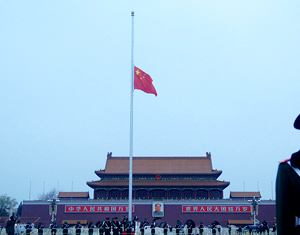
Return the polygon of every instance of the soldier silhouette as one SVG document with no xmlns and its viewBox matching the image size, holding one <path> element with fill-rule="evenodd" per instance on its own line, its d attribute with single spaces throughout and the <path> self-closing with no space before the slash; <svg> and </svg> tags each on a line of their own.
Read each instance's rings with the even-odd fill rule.
<svg viewBox="0 0 300 235">
<path fill-rule="evenodd" d="M 280 162 L 278 169 L 276 181 L 276 215 L 277 235 L 300 235 L 300 231 L 299 226 L 295 226 L 296 217 L 300 217 L 300 151 L 292 154 L 291 158 L 284 161 Z M 300 114 L 296 119 L 294 123 L 294 127 L 299 130 L 300 128 Z"/>
<path fill-rule="evenodd" d="M 58 227 L 56 223 L 56 221 L 53 221 L 50 226 L 51 234 L 51 235 L 55 235 L 57 233 L 57 229 Z"/>
<path fill-rule="evenodd" d="M 103 235 L 104 231 L 104 222 L 102 221 L 98 221 L 96 224 L 97 228 L 99 228 L 99 234 L 102 235 Z"/>
<path fill-rule="evenodd" d="M 13 216 L 11 216 L 9 221 L 7 223 L 5 229 L 6 227 L 6 233 L 9 235 L 14 235 L 15 231 L 15 221 Z"/>
<path fill-rule="evenodd" d="M 114 219 L 111 223 L 111 224 L 113 231 L 113 235 L 117 235 L 121 234 L 121 224 L 118 220 L 118 217 L 114 217 L 113 219 Z"/>
<path fill-rule="evenodd" d="M 37 227 L 38 231 L 38 235 L 42 235 L 43 233 L 44 226 L 42 222 L 39 222 L 38 226 Z"/>
<path fill-rule="evenodd" d="M 182 229 L 182 221 L 178 219 L 177 222 L 176 226 L 175 227 L 176 235 L 179 235 Z"/>
<path fill-rule="evenodd" d="M 109 221 L 109 217 L 107 217 L 105 222 L 103 224 L 104 229 L 105 233 L 105 235 L 110 235 L 111 229 L 111 222 Z"/>
<path fill-rule="evenodd" d="M 201 220 L 199 227 L 199 231 L 200 235 L 202 235 L 204 230 L 204 226 L 202 221 Z"/>
<path fill-rule="evenodd" d="M 76 223 L 75 228 L 76 235 L 80 235 L 81 234 L 81 230 L 82 226 L 80 222 L 81 221 L 77 221 L 77 225 Z"/>
<path fill-rule="evenodd" d="M 90 221 L 88 225 L 88 233 L 89 235 L 93 235 L 94 230 L 95 226 L 93 223 L 93 221 Z"/>
<path fill-rule="evenodd" d="M 63 234 L 63 235 L 67 235 L 68 233 L 69 225 L 67 221 L 66 220 L 62 226 Z"/>
<path fill-rule="evenodd" d="M 25 225 L 26 235 L 29 235 L 32 231 L 32 227 L 31 222 L 27 222 L 26 227 Z"/>
</svg>

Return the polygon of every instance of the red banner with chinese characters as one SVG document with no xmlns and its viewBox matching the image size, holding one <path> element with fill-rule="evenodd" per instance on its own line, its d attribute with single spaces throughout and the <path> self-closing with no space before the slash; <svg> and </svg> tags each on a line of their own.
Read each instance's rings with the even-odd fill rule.
<svg viewBox="0 0 300 235">
<path fill-rule="evenodd" d="M 66 205 L 65 208 L 65 212 L 68 213 L 99 213 L 118 212 L 116 213 L 128 212 L 129 210 L 129 206 L 125 206 L 121 205 L 122 206 L 100 205 L 95 206 L 85 205 Z M 132 206 L 132 212 L 134 212 L 134 206 Z"/>
<path fill-rule="evenodd" d="M 182 208 L 182 212 L 195 213 L 251 213 L 251 206 L 249 205 L 244 206 L 236 205 L 225 206 L 225 205 L 220 206 L 214 205 L 216 206 L 198 206 L 200 205 L 195 206 L 189 205 L 187 206 L 183 205 Z"/>
</svg>

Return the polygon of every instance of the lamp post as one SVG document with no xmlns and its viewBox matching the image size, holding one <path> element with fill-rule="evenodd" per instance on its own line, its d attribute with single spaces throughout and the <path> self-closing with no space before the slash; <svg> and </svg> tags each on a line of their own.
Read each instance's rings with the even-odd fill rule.
<svg viewBox="0 0 300 235">
<path fill-rule="evenodd" d="M 49 209 L 49 213 L 51 217 L 51 222 L 53 223 L 55 220 L 55 216 L 57 213 L 57 202 L 58 202 L 60 201 L 54 198 L 52 200 L 48 200 L 49 203 L 50 201 Z"/>
<path fill-rule="evenodd" d="M 253 199 L 249 200 L 248 200 L 251 204 L 251 215 L 253 215 L 254 226 L 255 224 L 256 226 L 257 221 L 256 217 L 258 214 L 258 204 L 260 201 L 261 200 L 256 200 L 254 196 Z"/>
</svg>

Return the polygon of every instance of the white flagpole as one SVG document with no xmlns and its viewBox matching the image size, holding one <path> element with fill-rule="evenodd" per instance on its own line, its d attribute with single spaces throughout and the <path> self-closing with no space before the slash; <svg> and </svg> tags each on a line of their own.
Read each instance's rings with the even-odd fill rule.
<svg viewBox="0 0 300 235">
<path fill-rule="evenodd" d="M 132 175 L 132 168 L 133 148 L 133 101 L 134 81 L 134 59 L 133 55 L 134 35 L 134 11 L 131 12 L 132 20 L 132 36 L 131 55 L 131 91 L 130 110 L 130 145 L 129 156 L 130 154 L 129 161 L 129 201 L 128 220 L 131 221 L 132 221 Z"/>
</svg>

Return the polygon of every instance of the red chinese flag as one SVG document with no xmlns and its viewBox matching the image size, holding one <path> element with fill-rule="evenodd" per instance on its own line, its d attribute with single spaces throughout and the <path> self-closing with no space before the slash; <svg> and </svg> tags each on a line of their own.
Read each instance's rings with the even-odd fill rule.
<svg viewBox="0 0 300 235">
<path fill-rule="evenodd" d="M 134 67 L 134 89 L 138 89 L 144 91 L 144 92 L 154 94 L 156 97 L 157 95 L 157 93 L 155 88 L 152 83 L 153 80 L 152 79 L 148 74 L 144 72 L 140 69 L 136 67 Z"/>
</svg>

